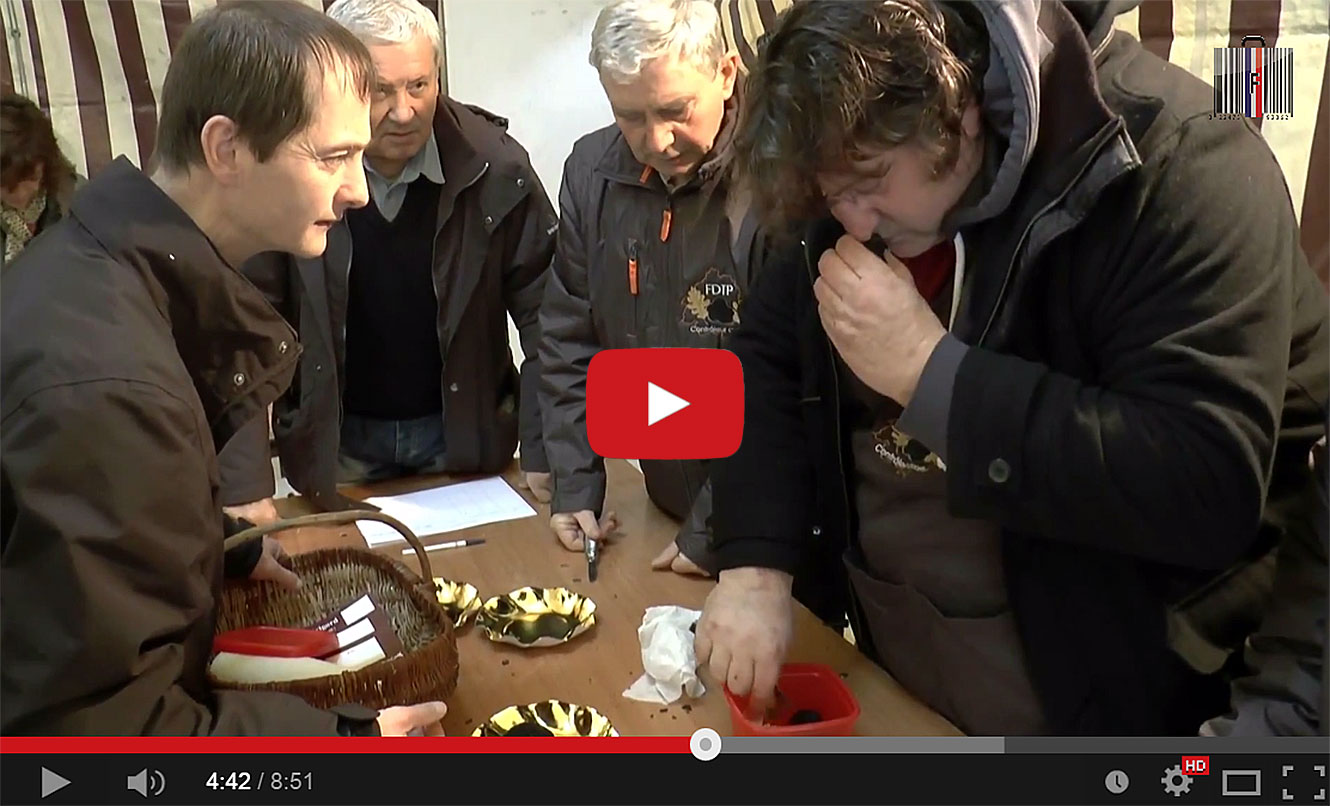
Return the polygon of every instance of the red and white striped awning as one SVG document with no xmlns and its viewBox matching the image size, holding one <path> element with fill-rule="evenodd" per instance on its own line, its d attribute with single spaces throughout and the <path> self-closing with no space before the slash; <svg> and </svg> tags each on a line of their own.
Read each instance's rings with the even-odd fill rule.
<svg viewBox="0 0 1330 806">
<path fill-rule="evenodd" d="M 156 100 L 173 47 L 194 15 L 215 4 L 216 0 L 0 0 L 3 29 L 0 81 L 37 101 L 51 116 L 63 147 L 80 172 L 88 176 L 121 153 L 142 165 L 152 150 L 156 118 Z M 1213 81 L 1213 48 L 1240 46 L 1243 36 L 1260 35 L 1268 46 L 1293 48 L 1294 114 L 1291 120 L 1263 121 L 1262 131 L 1283 168 L 1294 205 L 1302 223 L 1303 246 L 1323 282 L 1330 273 L 1330 71 L 1330 8 L 1324 0 L 1146 0 L 1135 10 L 1117 19 L 1117 26 L 1142 40 L 1147 48 L 1208 81 Z M 752 60 L 757 38 L 793 0 L 719 0 L 727 37 L 747 63 Z M 499 16 L 502 0 L 455 0 L 494 5 Z M 316 7 L 326 7 L 332 0 L 300 0 Z M 420 0 L 438 14 L 440 0 Z"/>
</svg>

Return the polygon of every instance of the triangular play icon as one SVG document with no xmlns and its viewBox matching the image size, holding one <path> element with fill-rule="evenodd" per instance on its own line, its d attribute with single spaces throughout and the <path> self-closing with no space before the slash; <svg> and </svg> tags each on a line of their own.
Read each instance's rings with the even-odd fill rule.
<svg viewBox="0 0 1330 806">
<path fill-rule="evenodd" d="M 71 781 L 43 766 L 41 769 L 41 798 L 45 798 L 69 785 Z"/>
<path fill-rule="evenodd" d="M 691 405 L 690 402 L 668 391 L 653 383 L 648 382 L 648 408 L 647 425 L 651 426 Z"/>
</svg>

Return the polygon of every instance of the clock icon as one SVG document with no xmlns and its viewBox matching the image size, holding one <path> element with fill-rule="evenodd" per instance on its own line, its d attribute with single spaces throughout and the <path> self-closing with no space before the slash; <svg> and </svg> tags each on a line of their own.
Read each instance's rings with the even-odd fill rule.
<svg viewBox="0 0 1330 806">
<path fill-rule="evenodd" d="M 1117 795 L 1124 793 L 1128 789 L 1129 783 L 1129 777 L 1123 770 L 1113 770 L 1108 773 L 1104 781 L 1106 789 L 1111 793 Z"/>
</svg>

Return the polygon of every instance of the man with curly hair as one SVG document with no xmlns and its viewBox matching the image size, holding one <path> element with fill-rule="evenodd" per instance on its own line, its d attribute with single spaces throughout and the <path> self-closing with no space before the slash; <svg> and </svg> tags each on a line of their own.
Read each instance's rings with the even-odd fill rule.
<svg viewBox="0 0 1330 806">
<path fill-rule="evenodd" d="M 1227 707 L 1228 679 L 1244 637 L 1259 621 L 1272 547 L 1310 508 L 1309 448 L 1324 434 L 1327 381 L 1326 301 L 1298 245 L 1298 227 L 1279 166 L 1251 122 L 1216 118 L 1211 88 L 1112 27 L 1123 2 L 879 0 L 795 4 L 767 35 L 747 85 L 735 161 L 766 223 L 796 240 L 763 268 L 730 346 L 743 362 L 747 395 L 743 446 L 712 471 L 719 579 L 697 630 L 698 658 L 734 691 L 768 698 L 790 639 L 790 572 L 811 543 L 842 551 L 857 644 L 907 688 L 969 733 L 1190 734 Z"/>
</svg>

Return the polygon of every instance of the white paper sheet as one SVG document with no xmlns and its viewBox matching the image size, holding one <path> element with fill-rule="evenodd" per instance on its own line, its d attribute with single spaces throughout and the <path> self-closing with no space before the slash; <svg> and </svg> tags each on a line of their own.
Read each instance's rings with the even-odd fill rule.
<svg viewBox="0 0 1330 806">
<path fill-rule="evenodd" d="M 368 502 L 380 508 L 383 513 L 399 519 L 420 538 L 481 525 L 535 516 L 535 510 L 499 476 L 393 496 L 368 498 Z M 362 521 L 357 524 L 370 547 L 405 541 L 390 525 L 375 521 Z"/>
</svg>

